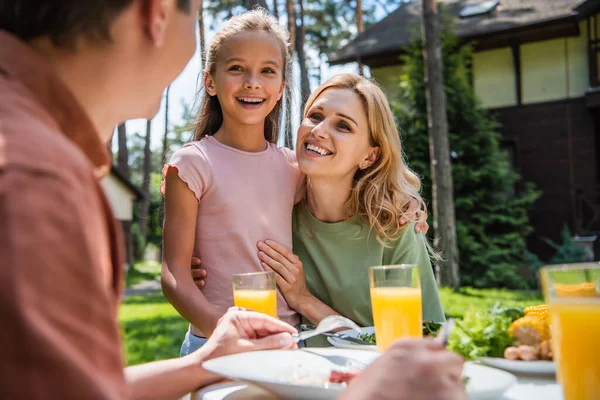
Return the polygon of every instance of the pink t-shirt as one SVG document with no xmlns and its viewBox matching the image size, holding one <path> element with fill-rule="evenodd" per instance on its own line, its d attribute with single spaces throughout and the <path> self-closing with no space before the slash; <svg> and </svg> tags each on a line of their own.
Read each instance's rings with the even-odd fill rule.
<svg viewBox="0 0 600 400">
<path fill-rule="evenodd" d="M 257 243 L 262 240 L 273 239 L 290 249 L 292 248 L 292 208 L 301 195 L 303 178 L 298 168 L 295 154 L 292 150 L 271 144 L 262 152 L 246 152 L 224 145 L 210 135 L 198 141 L 188 143 L 175 153 L 163 172 L 165 176 L 169 166 L 175 166 L 180 177 L 194 193 L 199 201 L 194 250 L 194 255 L 202 259 L 202 267 L 208 271 L 208 277 L 203 292 L 210 303 L 219 311 L 225 313 L 233 304 L 232 274 L 263 271 L 258 255 Z M 278 289 L 278 315 L 280 319 L 293 325 L 299 324 L 299 317 L 295 310 L 290 308 Z"/>
</svg>

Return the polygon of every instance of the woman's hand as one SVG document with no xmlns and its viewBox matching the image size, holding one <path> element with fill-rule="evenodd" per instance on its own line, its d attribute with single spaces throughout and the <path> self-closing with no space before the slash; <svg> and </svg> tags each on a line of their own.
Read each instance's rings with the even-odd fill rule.
<svg viewBox="0 0 600 400">
<path fill-rule="evenodd" d="M 272 240 L 258 242 L 259 256 L 262 266 L 267 270 L 273 270 L 276 274 L 276 282 L 290 307 L 298 311 L 300 302 L 304 298 L 312 296 L 307 288 L 305 276 L 302 264 L 298 256 L 284 246 Z"/>
</svg>

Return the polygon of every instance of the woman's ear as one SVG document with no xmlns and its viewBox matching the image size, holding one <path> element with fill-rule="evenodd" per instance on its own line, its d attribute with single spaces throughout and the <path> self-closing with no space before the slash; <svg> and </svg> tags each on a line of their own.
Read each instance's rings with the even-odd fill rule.
<svg viewBox="0 0 600 400">
<path fill-rule="evenodd" d="M 207 92 L 210 96 L 214 96 L 216 95 L 216 91 L 215 84 L 214 80 L 210 74 L 211 73 L 205 73 L 204 76 L 204 85 Z"/>
<path fill-rule="evenodd" d="M 361 169 L 364 169 L 369 167 L 373 165 L 378 159 L 380 155 L 381 151 L 380 147 L 372 147 L 367 155 L 367 156 L 361 164 Z M 363 164 L 365 168 L 362 168 Z"/>
</svg>

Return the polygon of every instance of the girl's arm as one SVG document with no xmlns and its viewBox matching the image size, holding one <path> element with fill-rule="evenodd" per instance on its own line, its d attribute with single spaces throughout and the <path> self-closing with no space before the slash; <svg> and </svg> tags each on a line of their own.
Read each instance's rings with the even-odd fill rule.
<svg viewBox="0 0 600 400">
<path fill-rule="evenodd" d="M 221 315 L 213 308 L 204 295 L 196 286 L 190 274 L 190 264 L 195 240 L 198 206 L 198 200 L 187 184 L 180 179 L 176 168 L 170 168 L 166 175 L 165 208 L 165 213 L 163 231 L 163 262 L 161 276 L 162 289 L 165 296 L 182 316 L 208 336 L 212 333 Z"/>
<path fill-rule="evenodd" d="M 276 281 L 279 288 L 288 303 L 289 306 L 294 309 L 314 324 L 318 324 L 322 319 L 330 315 L 338 315 L 340 314 L 311 294 L 306 285 L 305 275 L 302 264 L 298 256 L 284 246 L 272 240 L 258 243 L 259 252 L 259 256 L 262 266 L 267 270 L 273 270 L 276 274 Z"/>
</svg>

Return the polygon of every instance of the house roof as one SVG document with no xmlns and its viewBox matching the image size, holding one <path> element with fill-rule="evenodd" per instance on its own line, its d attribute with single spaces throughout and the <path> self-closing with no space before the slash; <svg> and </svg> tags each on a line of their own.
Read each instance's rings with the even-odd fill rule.
<svg viewBox="0 0 600 400">
<path fill-rule="evenodd" d="M 113 165 L 111 169 L 111 174 L 113 175 L 122 183 L 136 196 L 136 200 L 140 200 L 145 198 L 144 193 L 125 176 L 117 167 Z"/>
<path fill-rule="evenodd" d="M 482 0 L 437 0 L 438 4 L 442 4 L 455 21 L 455 31 L 459 37 L 472 39 L 482 36 L 544 23 L 577 17 L 576 7 L 580 8 L 591 3 L 597 4 L 596 0 L 501 0 L 499 5 L 492 13 L 460 19 L 459 13 L 465 6 L 482 3 Z M 401 4 L 399 8 L 377 23 L 371 26 L 342 48 L 329 54 L 329 63 L 333 65 L 351 62 L 382 54 L 397 53 L 414 39 L 420 36 L 421 0 L 413 0 Z"/>
</svg>

